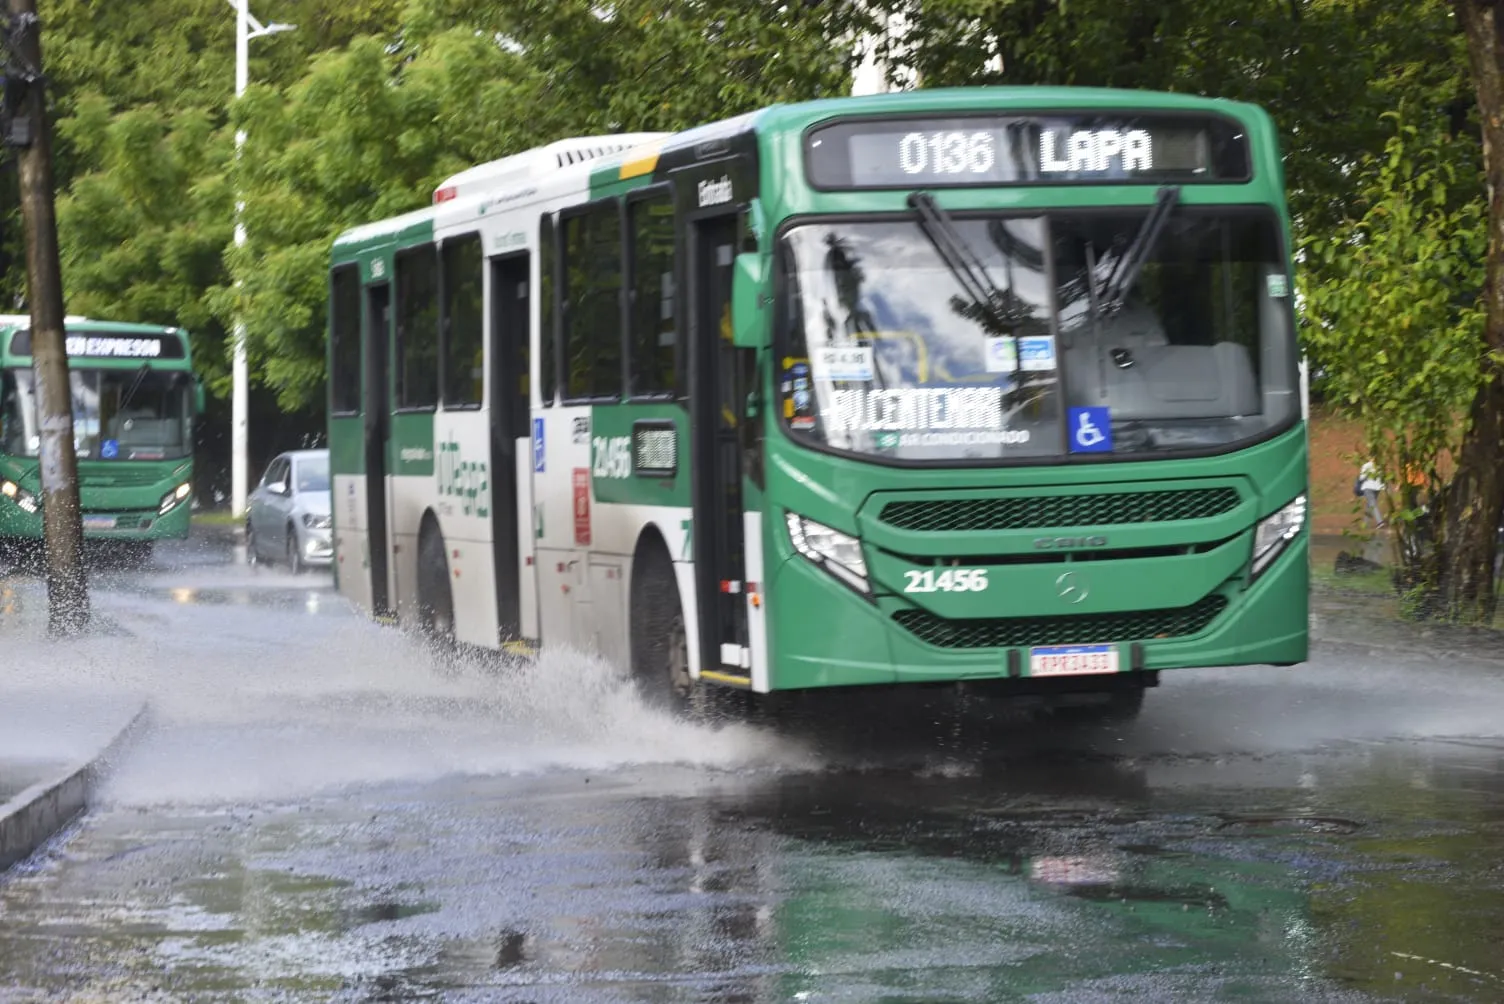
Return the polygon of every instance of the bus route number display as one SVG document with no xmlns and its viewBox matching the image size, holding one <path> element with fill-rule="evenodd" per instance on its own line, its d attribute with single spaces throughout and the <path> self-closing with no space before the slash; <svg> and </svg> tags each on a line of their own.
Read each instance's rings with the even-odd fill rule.
<svg viewBox="0 0 1504 1004">
<path fill-rule="evenodd" d="M 1096 115 L 1073 117 L 1011 117 L 844 121 L 812 131 L 806 139 L 806 161 L 811 183 L 818 188 L 913 188 L 931 186 L 1045 184 L 1091 182 L 1146 183 L 1247 180 L 1249 169 L 1246 137 L 1234 123 L 1218 118 L 1120 116 L 1116 119 Z"/>
</svg>

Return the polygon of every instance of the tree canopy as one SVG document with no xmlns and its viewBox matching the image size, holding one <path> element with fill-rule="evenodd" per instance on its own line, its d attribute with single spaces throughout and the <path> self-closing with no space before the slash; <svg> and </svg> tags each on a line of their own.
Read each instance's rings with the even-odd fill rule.
<svg viewBox="0 0 1504 1004">
<path fill-rule="evenodd" d="M 1258 102 L 1281 128 L 1299 264 L 1302 326 L 1320 393 L 1364 419 L 1371 451 L 1397 470 L 1422 465 L 1433 502 L 1461 477 L 1471 487 L 1445 507 L 1449 519 L 1497 525 L 1504 486 L 1477 473 L 1489 446 L 1477 437 L 1504 425 L 1500 375 L 1504 304 L 1489 263 L 1504 253 L 1504 205 L 1490 205 L 1482 133 L 1498 60 L 1481 46 L 1494 14 L 1488 0 L 1141 0 L 779 0 L 768 4 L 699 0 L 256 0 L 255 14 L 298 28 L 251 41 L 251 87 L 234 109 L 234 14 L 222 0 L 147 0 L 127 5 L 54 0 L 43 5 L 44 45 L 58 139 L 59 223 L 69 310 L 188 326 L 205 346 L 198 356 L 213 393 L 228 394 L 227 332 L 237 317 L 246 319 L 254 378 L 290 409 L 322 403 L 325 270 L 329 240 L 345 227 L 426 204 L 435 182 L 457 169 L 569 135 L 682 128 L 772 103 L 847 93 L 864 34 L 882 23 L 898 25 L 876 48 L 917 72 L 923 86 L 984 83 L 1093 85 L 1192 92 Z M 1467 585 L 1446 609 L 1492 610 L 1493 589 Z M 231 250 L 237 190 L 243 198 L 248 244 Z M 4 247 L 13 257 L 19 226 L 11 226 Z M 1438 456 L 1456 458 L 1458 470 L 1437 467 Z M 249 136 L 237 159 L 235 128 Z M 1434 553 L 1448 554 L 1442 525 Z"/>
</svg>

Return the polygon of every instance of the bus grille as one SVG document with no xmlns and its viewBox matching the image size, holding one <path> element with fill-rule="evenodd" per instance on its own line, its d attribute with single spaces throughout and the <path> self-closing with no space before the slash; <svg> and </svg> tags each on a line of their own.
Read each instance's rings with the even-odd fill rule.
<svg viewBox="0 0 1504 1004">
<path fill-rule="evenodd" d="M 894 621 L 926 643 L 943 648 L 989 648 L 1084 644 L 1182 637 L 1195 634 L 1206 628 L 1227 605 L 1227 598 L 1213 593 L 1188 607 L 1103 614 L 1021 618 L 945 619 L 919 609 L 900 610 L 893 615 Z"/>
<path fill-rule="evenodd" d="M 1231 487 L 1082 495 L 890 501 L 880 511 L 879 520 L 896 528 L 923 532 L 978 531 L 1170 522 L 1212 517 L 1229 511 L 1239 505 L 1239 494 Z"/>
</svg>

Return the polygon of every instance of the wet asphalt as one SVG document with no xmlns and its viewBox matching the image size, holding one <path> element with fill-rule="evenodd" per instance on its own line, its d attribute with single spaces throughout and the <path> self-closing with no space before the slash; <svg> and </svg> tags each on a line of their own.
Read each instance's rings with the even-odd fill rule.
<svg viewBox="0 0 1504 1004">
<path fill-rule="evenodd" d="M 1323 595 L 1316 604 L 1316 645 L 1308 665 L 1168 673 L 1133 726 L 1069 728 L 986 703 L 840 698 L 784 718 L 707 726 L 670 720 L 644 705 L 616 671 L 584 655 L 549 651 L 536 664 L 440 663 L 411 640 L 352 615 L 324 575 L 246 568 L 231 538 L 217 535 L 162 548 L 151 568 L 95 573 L 95 607 L 132 634 L 61 643 L 7 636 L 9 685 L 97 702 L 149 698 L 153 723 L 117 763 L 98 807 L 40 855 L 0 880 L 0 1001 L 761 1001 L 1504 1000 L 1504 655 L 1493 636 L 1420 629 L 1377 619 L 1363 596 Z M 37 607 L 41 587 L 19 575 L 0 582 L 0 602 Z"/>
</svg>

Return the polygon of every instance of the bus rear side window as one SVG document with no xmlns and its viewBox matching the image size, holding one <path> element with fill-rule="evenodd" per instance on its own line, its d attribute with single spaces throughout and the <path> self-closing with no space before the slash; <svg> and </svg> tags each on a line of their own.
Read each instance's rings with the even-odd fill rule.
<svg viewBox="0 0 1504 1004">
<path fill-rule="evenodd" d="M 568 218 L 564 223 L 566 398 L 576 401 L 619 397 L 622 391 L 621 272 L 621 231 L 618 205 L 614 200 L 599 204 L 586 213 Z"/>
<path fill-rule="evenodd" d="M 331 413 L 337 415 L 357 414 L 361 409 L 360 286 L 358 268 L 352 264 L 335 269 L 331 274 L 330 321 L 330 363 Z"/>
<path fill-rule="evenodd" d="M 431 409 L 436 405 L 438 394 L 438 319 L 437 258 L 433 244 L 398 253 L 395 260 L 396 286 L 396 405 L 398 409 Z"/>
<path fill-rule="evenodd" d="M 483 256 L 479 234 L 469 234 L 459 238 L 445 241 L 441 249 L 444 301 L 444 403 L 446 407 L 477 407 L 482 401 L 483 287 Z"/>
</svg>

